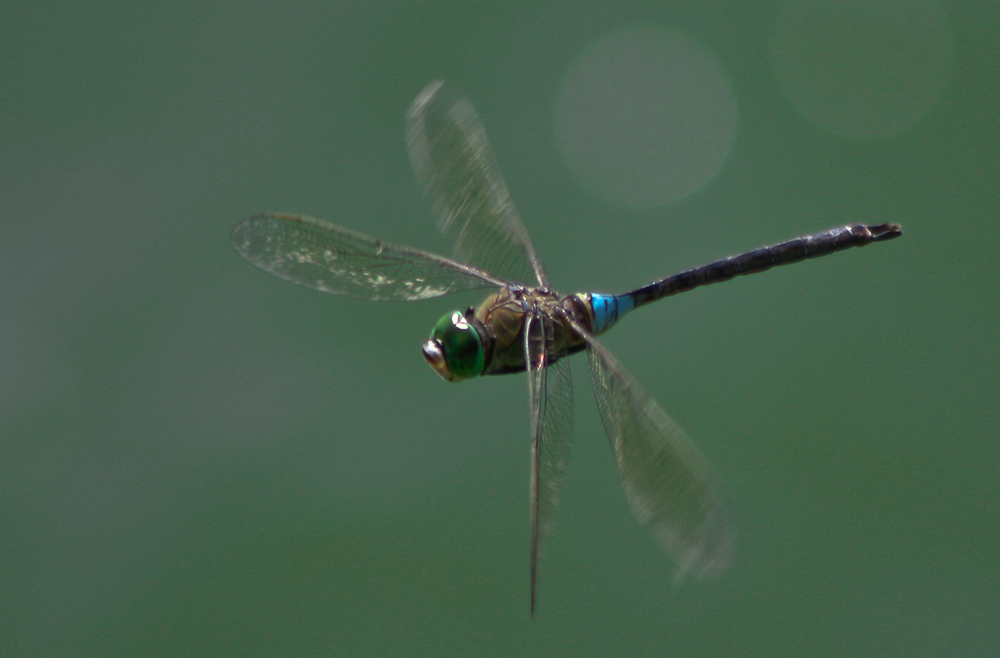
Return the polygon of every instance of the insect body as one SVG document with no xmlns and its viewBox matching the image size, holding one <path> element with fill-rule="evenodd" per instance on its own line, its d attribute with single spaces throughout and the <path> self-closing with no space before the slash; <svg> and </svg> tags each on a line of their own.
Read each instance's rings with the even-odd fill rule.
<svg viewBox="0 0 1000 658">
<path fill-rule="evenodd" d="M 619 295 L 589 293 L 561 296 L 555 293 L 510 198 L 481 125 L 469 100 L 438 81 L 419 94 L 407 116 L 407 139 L 412 162 L 437 215 L 439 229 L 456 245 L 453 259 L 379 240 L 325 221 L 299 215 L 273 214 L 250 218 L 233 229 L 232 242 L 237 251 L 251 263 L 282 278 L 322 291 L 374 300 L 416 301 L 472 289 L 494 290 L 477 309 L 449 312 L 437 323 L 423 346 L 424 359 L 445 379 L 456 383 L 483 375 L 527 372 L 531 450 L 531 609 L 534 613 L 542 541 L 551 528 L 569 457 L 573 427 L 573 397 L 569 355 L 586 350 L 597 401 L 626 495 L 635 515 L 677 561 L 679 576 L 716 577 L 731 564 L 736 534 L 715 480 L 704 457 L 597 338 L 631 310 L 679 292 L 850 248 L 897 238 L 902 232 L 898 225 L 850 225 L 795 239 L 695 268 Z"/>
</svg>

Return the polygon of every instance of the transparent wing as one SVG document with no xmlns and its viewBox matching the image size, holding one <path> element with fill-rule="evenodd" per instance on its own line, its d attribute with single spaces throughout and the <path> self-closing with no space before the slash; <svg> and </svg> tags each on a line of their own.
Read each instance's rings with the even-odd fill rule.
<svg viewBox="0 0 1000 658">
<path fill-rule="evenodd" d="M 535 253 L 527 233 L 510 197 L 484 130 L 471 102 L 463 95 L 439 80 L 428 85 L 416 98 L 407 113 L 407 142 L 412 163 L 418 179 L 432 204 L 440 231 L 454 243 L 456 259 L 511 281 L 527 285 L 535 278 L 542 287 L 549 287 L 548 279 Z"/>
<path fill-rule="evenodd" d="M 634 514 L 643 525 L 648 526 L 656 538 L 676 560 L 678 567 L 677 579 L 689 574 L 697 578 L 711 578 L 721 575 L 732 562 L 735 550 L 735 530 L 705 458 L 603 345 L 581 327 L 576 326 L 588 343 L 588 357 L 596 399 L 616 460 L 623 487 Z"/>
<path fill-rule="evenodd" d="M 569 463 L 572 441 L 574 418 L 573 391 L 569 360 L 565 358 L 549 365 L 547 347 L 553 343 L 552 319 L 538 316 L 530 316 L 525 327 L 525 357 L 528 364 L 528 385 L 532 443 L 530 493 L 532 539 L 531 550 L 531 615 L 534 613 L 539 573 L 538 569 L 545 537 L 552 531 L 562 485 Z"/>
<path fill-rule="evenodd" d="M 506 286 L 505 282 L 469 266 L 429 253 L 388 243 L 316 218 L 285 214 L 269 214 L 252 217 L 237 225 L 230 239 L 237 252 L 254 265 L 284 279 L 324 292 L 347 295 L 370 300 L 420 300 L 465 290 Z"/>
</svg>

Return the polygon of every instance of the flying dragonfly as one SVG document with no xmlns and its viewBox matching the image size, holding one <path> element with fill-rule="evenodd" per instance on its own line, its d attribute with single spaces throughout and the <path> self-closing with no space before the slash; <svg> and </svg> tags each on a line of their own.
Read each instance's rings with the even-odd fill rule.
<svg viewBox="0 0 1000 658">
<path fill-rule="evenodd" d="M 551 530 L 569 459 L 573 432 L 573 392 L 568 355 L 586 351 L 595 396 L 628 502 L 639 522 L 647 527 L 677 563 L 677 577 L 714 578 L 733 562 L 736 534 L 720 489 L 705 457 L 597 338 L 632 310 L 680 292 L 855 247 L 897 238 L 903 233 L 899 224 L 849 225 L 797 238 L 710 263 L 617 295 L 592 292 L 562 295 L 554 291 L 511 199 L 482 125 L 469 99 L 439 80 L 428 85 L 413 102 L 406 116 L 407 145 L 414 169 L 432 205 L 439 229 L 454 245 L 453 259 L 386 242 L 319 219 L 294 214 L 263 214 L 236 225 L 231 238 L 236 251 L 252 264 L 279 277 L 316 290 L 371 300 L 417 301 L 473 289 L 494 289 L 478 307 L 450 312 L 438 321 L 422 349 L 425 360 L 445 381 L 458 382 L 486 375 L 527 372 L 530 437 L 530 612 L 535 614 L 542 543 Z"/>
</svg>

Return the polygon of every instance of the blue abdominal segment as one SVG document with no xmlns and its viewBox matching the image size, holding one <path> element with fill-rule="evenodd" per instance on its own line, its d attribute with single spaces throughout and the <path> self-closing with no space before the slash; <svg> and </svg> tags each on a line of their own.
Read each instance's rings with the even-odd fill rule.
<svg viewBox="0 0 1000 658">
<path fill-rule="evenodd" d="M 594 318 L 593 334 L 598 335 L 606 331 L 618 321 L 624 315 L 635 308 L 634 298 L 628 294 L 619 296 L 590 293 L 590 297 Z"/>
</svg>

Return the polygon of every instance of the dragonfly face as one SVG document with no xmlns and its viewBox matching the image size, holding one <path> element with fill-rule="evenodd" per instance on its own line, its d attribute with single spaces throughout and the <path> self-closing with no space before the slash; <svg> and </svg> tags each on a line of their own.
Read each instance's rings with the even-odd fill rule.
<svg viewBox="0 0 1000 658">
<path fill-rule="evenodd" d="M 473 318 L 467 317 L 457 310 L 443 316 L 435 326 L 431 333 L 430 339 L 423 344 L 423 357 L 439 375 L 449 382 L 458 382 L 481 375 L 485 367 L 485 354 L 483 338 Z"/>
</svg>

